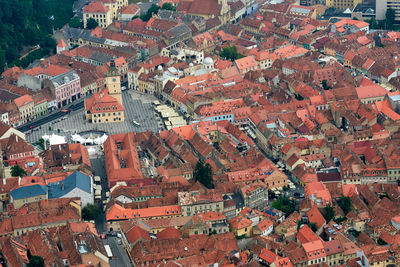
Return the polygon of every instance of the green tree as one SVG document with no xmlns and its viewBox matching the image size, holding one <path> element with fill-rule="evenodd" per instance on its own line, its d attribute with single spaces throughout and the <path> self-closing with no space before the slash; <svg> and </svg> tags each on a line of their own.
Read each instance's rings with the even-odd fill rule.
<svg viewBox="0 0 400 267">
<path fill-rule="evenodd" d="M 197 162 L 193 175 L 195 181 L 198 181 L 206 187 L 209 188 L 214 188 L 213 179 L 212 168 L 210 164 L 206 163 L 201 159 Z"/>
<path fill-rule="evenodd" d="M 157 14 L 160 8 L 160 7 L 154 4 L 151 5 L 151 6 L 146 13 L 146 14 L 141 15 L 140 17 L 142 20 L 147 22 L 151 18 L 153 14 Z"/>
<path fill-rule="evenodd" d="M 318 229 L 317 224 L 315 223 L 308 223 L 308 225 L 313 232 L 316 232 Z"/>
<path fill-rule="evenodd" d="M 391 8 L 388 8 L 386 12 L 385 28 L 389 30 L 392 30 L 395 23 L 395 10 Z"/>
<path fill-rule="evenodd" d="M 18 165 L 15 165 L 11 167 L 11 175 L 14 177 L 20 177 L 18 176 L 22 177 L 26 175 L 27 174 L 25 170 Z"/>
<path fill-rule="evenodd" d="M 328 81 L 324 79 L 323 81 L 322 79 L 322 86 L 324 90 L 328 90 L 329 88 L 327 82 Z"/>
<path fill-rule="evenodd" d="M 80 21 L 78 17 L 74 17 L 68 22 L 70 23 L 68 23 L 70 27 L 75 28 L 83 28 L 83 24 L 82 21 Z"/>
<path fill-rule="evenodd" d="M 176 8 L 170 3 L 164 3 L 161 8 L 162 9 L 167 10 L 176 11 Z"/>
<path fill-rule="evenodd" d="M 334 219 L 335 215 L 335 211 L 333 207 L 331 205 L 327 205 L 324 209 L 323 215 L 325 219 L 327 222 L 327 223 L 333 219 Z"/>
<path fill-rule="evenodd" d="M 243 57 L 243 55 L 239 54 L 237 51 L 237 50 L 236 46 L 233 45 L 231 46 L 224 47 L 220 53 L 220 57 L 228 59 L 232 61 Z"/>
<path fill-rule="evenodd" d="M 298 209 L 298 204 L 296 200 L 294 199 L 290 199 L 289 197 L 285 196 L 280 196 L 277 200 L 272 203 L 272 207 L 277 209 L 283 212 L 288 216 L 295 211 L 299 210 Z"/>
<path fill-rule="evenodd" d="M 98 27 L 98 25 L 97 21 L 92 18 L 90 18 L 87 22 L 86 28 L 89 29 L 93 29 L 97 27 Z"/>
<path fill-rule="evenodd" d="M 61 28 L 69 21 L 73 14 L 72 7 L 74 0 L 66 0 L 62 1 L 54 0 L 0 0 L 0 58 L 0 72 L 2 72 L 6 62 L 9 67 L 16 65 L 25 67 L 35 60 L 47 55 L 53 50 L 48 47 L 42 47 L 42 41 L 51 34 L 53 34 L 53 30 Z M 34 49 L 35 50 L 22 58 L 22 52 L 26 53 Z M 40 43 L 40 48 L 35 47 Z"/>
<path fill-rule="evenodd" d="M 31 256 L 29 259 L 28 267 L 44 267 L 44 259 L 42 257 L 38 256 Z"/>
<path fill-rule="evenodd" d="M 82 216 L 84 220 L 94 220 L 99 216 L 101 212 L 99 208 L 96 205 L 92 204 L 88 204 L 83 208 L 82 212 Z"/>
<path fill-rule="evenodd" d="M 348 197 L 342 197 L 338 200 L 338 204 L 339 206 L 343 211 L 345 215 L 351 211 L 352 209 L 351 203 L 351 199 Z"/>
</svg>

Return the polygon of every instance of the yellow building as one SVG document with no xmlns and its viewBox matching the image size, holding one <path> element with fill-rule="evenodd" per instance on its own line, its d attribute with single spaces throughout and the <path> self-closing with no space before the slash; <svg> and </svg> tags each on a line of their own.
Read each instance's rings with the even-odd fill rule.
<svg viewBox="0 0 400 267">
<path fill-rule="evenodd" d="M 107 88 L 99 92 L 95 93 L 92 97 L 85 100 L 85 114 L 86 120 L 92 123 L 100 123 L 123 122 L 124 120 L 124 107 L 122 104 L 122 100 L 120 80 L 120 76 L 118 71 L 115 67 L 114 61 L 112 61 L 106 75 L 106 86 Z"/>
<path fill-rule="evenodd" d="M 101 28 L 105 28 L 109 26 L 112 23 L 113 19 L 112 14 L 112 10 L 111 10 L 101 2 L 97 1 L 92 1 L 89 5 L 85 6 L 83 10 L 83 17 L 84 27 L 86 28 L 88 22 L 91 18 L 95 20 Z"/>
<path fill-rule="evenodd" d="M 342 10 L 344 10 L 348 8 L 351 10 L 353 10 L 358 4 L 362 3 L 362 0 L 326 0 L 326 6 L 331 7 Z"/>
<path fill-rule="evenodd" d="M 84 23 L 84 27 L 87 28 L 87 22 L 91 17 L 96 21 L 101 28 L 105 28 L 112 23 L 114 19 L 118 18 L 118 10 L 128 6 L 128 0 L 104 0 L 102 1 L 92 1 L 89 5 L 85 6 L 83 14 Z"/>
<path fill-rule="evenodd" d="M 20 116 L 20 120 L 23 124 L 35 118 L 35 113 L 34 102 L 33 98 L 29 95 L 24 95 L 15 99 L 14 98 L 14 102 L 17 106 L 19 111 Z"/>
<path fill-rule="evenodd" d="M 16 189 L 10 192 L 11 200 L 13 204 L 15 209 L 18 209 L 25 204 L 39 201 L 48 198 L 48 196 L 47 187 L 37 184 L 29 186 L 23 187 L 21 187 Z"/>
<path fill-rule="evenodd" d="M 252 233 L 252 221 L 243 216 L 240 215 L 231 219 L 229 222 L 231 231 L 234 232 L 234 233 L 237 237 L 242 236 L 250 237 Z"/>
</svg>

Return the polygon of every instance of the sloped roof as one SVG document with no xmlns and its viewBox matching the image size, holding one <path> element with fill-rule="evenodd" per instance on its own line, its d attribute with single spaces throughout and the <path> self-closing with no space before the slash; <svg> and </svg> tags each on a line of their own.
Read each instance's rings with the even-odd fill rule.
<svg viewBox="0 0 400 267">
<path fill-rule="evenodd" d="M 43 195 L 47 194 L 47 187 L 37 184 L 35 184 L 35 185 L 23 187 L 21 187 L 10 192 L 11 197 L 15 200 L 18 199 L 22 199 L 36 196 Z"/>
<path fill-rule="evenodd" d="M 91 178 L 81 172 L 77 171 L 76 171 L 67 177 L 62 181 L 58 183 L 54 183 L 49 185 L 49 198 L 59 198 L 63 196 L 71 191 L 76 188 L 78 188 L 88 193 L 91 193 Z"/>
</svg>

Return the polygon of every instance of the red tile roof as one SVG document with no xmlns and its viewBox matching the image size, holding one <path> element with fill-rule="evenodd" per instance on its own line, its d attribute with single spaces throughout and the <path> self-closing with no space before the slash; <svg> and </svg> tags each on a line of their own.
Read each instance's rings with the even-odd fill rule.
<svg viewBox="0 0 400 267">
<path fill-rule="evenodd" d="M 86 13 L 106 13 L 109 11 L 108 7 L 105 6 L 102 2 L 98 1 L 92 1 L 92 2 L 84 7 L 83 12 Z"/>
<path fill-rule="evenodd" d="M 307 217 L 309 218 L 309 222 L 311 223 L 315 223 L 316 224 L 318 229 L 322 227 L 326 222 L 324 218 L 316 205 L 313 205 L 313 206 L 310 210 L 306 212 Z"/>
<path fill-rule="evenodd" d="M 151 240 L 151 238 L 148 232 L 137 226 L 134 226 L 133 228 L 129 230 L 126 234 L 128 241 L 132 244 L 140 240 Z"/>
<path fill-rule="evenodd" d="M 252 225 L 252 221 L 248 219 L 243 216 L 238 216 L 236 217 L 235 217 L 230 220 L 229 219 L 229 224 L 230 224 L 232 228 L 237 230 L 242 229 L 246 227 L 248 227 Z"/>
<path fill-rule="evenodd" d="M 33 98 L 29 95 L 24 95 L 15 99 L 14 100 L 15 104 L 19 107 L 21 107 L 29 103 L 30 103 L 34 102 Z"/>
<path fill-rule="evenodd" d="M 182 237 L 182 233 L 177 229 L 173 227 L 169 227 L 165 229 L 158 233 L 157 234 L 157 239 L 163 239 L 167 240 L 174 239 L 181 239 Z"/>
<path fill-rule="evenodd" d="M 177 216 L 181 215 L 181 207 L 178 205 L 166 206 L 156 207 L 152 207 L 140 209 L 135 209 L 125 208 L 115 203 L 108 211 L 106 214 L 106 221 L 115 220 L 123 220 L 139 218 L 165 217 L 173 216 Z"/>
<path fill-rule="evenodd" d="M 306 243 L 318 240 L 319 238 L 319 236 L 311 230 L 311 228 L 306 225 L 303 225 L 299 230 L 296 237 L 299 242 L 302 243 Z"/>
</svg>

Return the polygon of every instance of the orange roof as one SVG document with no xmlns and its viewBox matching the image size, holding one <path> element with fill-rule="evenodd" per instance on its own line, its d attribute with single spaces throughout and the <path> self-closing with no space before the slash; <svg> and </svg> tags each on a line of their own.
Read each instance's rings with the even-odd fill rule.
<svg viewBox="0 0 400 267">
<path fill-rule="evenodd" d="M 354 25 L 360 29 L 365 27 L 370 25 L 369 24 L 369 23 L 362 21 L 358 20 L 346 19 L 342 19 L 334 24 L 337 28 L 342 27 L 346 25 Z"/>
<path fill-rule="evenodd" d="M 107 13 L 109 11 L 108 7 L 105 6 L 102 2 L 98 1 L 92 1 L 92 2 L 84 7 L 83 12 L 86 13 Z"/>
<path fill-rule="evenodd" d="M 122 220 L 140 218 L 162 217 L 165 216 L 177 216 L 181 215 L 181 207 L 178 205 L 166 206 L 156 207 L 152 207 L 140 209 L 135 209 L 125 208 L 115 203 L 111 208 L 106 215 L 106 221 L 115 220 Z"/>
<path fill-rule="evenodd" d="M 67 46 L 65 42 L 64 43 L 63 39 L 60 39 L 60 40 L 57 45 L 57 47 L 64 48 Z"/>
<path fill-rule="evenodd" d="M 176 239 L 181 239 L 182 237 L 182 233 L 177 229 L 173 227 L 169 227 L 165 229 L 158 233 L 157 234 L 157 239 L 165 240 Z"/>
<path fill-rule="evenodd" d="M 29 103 L 34 102 L 33 98 L 29 95 L 24 95 L 15 99 L 14 100 L 15 104 L 19 107 L 21 107 Z"/>
<path fill-rule="evenodd" d="M 385 96 L 388 92 L 388 91 L 381 86 L 377 84 L 372 84 L 374 85 L 371 85 L 359 87 L 356 88 L 356 91 L 359 99 L 363 99 L 379 97 Z"/>
<path fill-rule="evenodd" d="M 257 67 L 257 63 L 253 57 L 252 56 L 248 56 L 243 58 L 235 60 L 235 62 L 239 70 L 243 70 Z"/>
<path fill-rule="evenodd" d="M 260 254 L 259 253 L 259 258 L 266 262 L 270 264 L 276 260 L 276 259 L 280 259 L 282 258 L 271 251 L 265 248 L 262 248 L 262 250 Z"/>
<path fill-rule="evenodd" d="M 56 65 L 50 65 L 40 66 L 41 65 L 38 66 L 24 71 L 24 74 L 31 76 L 36 76 L 42 74 L 53 77 L 56 76 L 66 73 L 70 70 L 69 69 Z"/>
<path fill-rule="evenodd" d="M 124 107 L 113 97 L 109 95 L 108 90 L 109 89 L 105 89 L 101 91 L 96 93 L 91 97 L 87 99 L 85 99 L 85 108 L 88 112 L 88 110 L 92 113 L 102 113 L 106 111 L 110 112 L 123 111 L 124 111 Z"/>
<path fill-rule="evenodd" d="M 298 47 L 294 45 L 288 45 L 288 46 L 278 49 L 277 48 L 274 52 L 278 57 L 283 58 L 288 58 L 292 57 L 299 56 L 308 52 L 308 50 L 302 47 Z"/>
<path fill-rule="evenodd" d="M 232 218 L 229 222 L 232 228 L 237 230 L 242 229 L 246 227 L 248 227 L 252 225 L 252 221 L 248 219 L 243 216 L 239 216 Z"/>
<path fill-rule="evenodd" d="M 139 239 L 146 240 L 151 240 L 151 238 L 148 232 L 137 226 L 135 226 L 127 232 L 126 233 L 127 238 L 130 243 L 132 244 L 139 240 Z"/>
<path fill-rule="evenodd" d="M 376 102 L 375 105 L 376 109 L 384 114 L 394 121 L 396 121 L 400 120 L 400 115 L 392 109 L 391 105 L 388 99 L 384 99 L 386 100 Z"/>
<path fill-rule="evenodd" d="M 267 229 L 274 224 L 273 223 L 270 219 L 269 219 L 267 218 L 265 219 L 258 224 L 257 225 L 258 229 L 263 232 L 263 231 Z"/>
<path fill-rule="evenodd" d="M 306 225 L 303 225 L 299 230 L 296 237 L 299 242 L 303 244 L 304 243 L 306 243 L 318 240 L 319 238 L 319 236 L 311 230 L 311 228 Z"/>
<path fill-rule="evenodd" d="M 194 136 L 196 132 L 193 130 L 192 125 L 187 125 L 179 127 L 178 127 L 171 129 L 182 138 L 185 140 L 189 140 Z"/>
<path fill-rule="evenodd" d="M 313 205 L 313 206 L 310 210 L 306 212 L 307 217 L 308 217 L 310 222 L 316 224 L 318 229 L 322 227 L 326 222 L 324 218 L 316 205 Z"/>
<path fill-rule="evenodd" d="M 198 220 L 197 219 L 202 221 L 205 222 L 213 221 L 222 220 L 226 219 L 225 215 L 223 213 L 219 212 L 210 211 L 208 212 L 203 212 L 196 214 L 194 220 Z"/>
<path fill-rule="evenodd" d="M 129 5 L 124 8 L 120 11 L 121 14 L 125 14 L 129 15 L 132 14 L 136 14 L 140 11 L 140 7 L 137 5 L 132 3 L 132 4 Z"/>
</svg>

